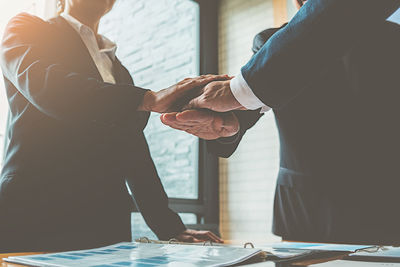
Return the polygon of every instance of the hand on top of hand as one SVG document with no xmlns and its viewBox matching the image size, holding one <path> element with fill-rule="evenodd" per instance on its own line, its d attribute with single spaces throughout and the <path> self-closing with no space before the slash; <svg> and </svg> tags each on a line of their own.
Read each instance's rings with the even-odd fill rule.
<svg viewBox="0 0 400 267">
<path fill-rule="evenodd" d="M 175 129 L 185 131 L 200 138 L 208 140 L 212 140 L 224 137 L 229 137 L 235 135 L 239 130 L 239 121 L 231 110 L 244 110 L 245 108 L 239 103 L 231 92 L 230 81 L 233 78 L 226 75 L 204 75 L 194 78 L 187 78 L 175 85 L 157 92 L 149 91 L 144 95 L 143 104 L 137 109 L 141 111 L 151 111 L 161 113 L 165 113 L 160 117 L 163 123 Z"/>
<path fill-rule="evenodd" d="M 202 88 L 199 95 L 191 100 L 189 102 L 183 109 L 197 109 L 202 108 L 212 110 L 218 112 L 224 112 L 236 110 L 245 110 L 245 108 L 237 101 L 232 92 L 230 87 L 230 78 L 229 80 L 217 81 L 211 82 Z"/>
<path fill-rule="evenodd" d="M 205 86 L 211 82 L 219 80 L 228 80 L 231 78 L 227 75 L 203 75 L 198 77 L 192 78 L 187 78 L 176 84 L 166 89 L 161 90 L 156 92 L 150 91 L 146 92 L 143 99 L 142 103 L 137 110 L 142 111 L 150 111 L 154 112 L 163 113 L 177 111 L 181 111 L 182 107 L 189 101 L 194 98 L 198 96 L 201 92 L 200 90 Z"/>
</svg>

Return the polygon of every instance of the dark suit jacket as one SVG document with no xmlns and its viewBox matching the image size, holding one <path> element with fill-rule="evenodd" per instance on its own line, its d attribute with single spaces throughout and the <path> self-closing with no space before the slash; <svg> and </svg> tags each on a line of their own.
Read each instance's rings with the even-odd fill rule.
<svg viewBox="0 0 400 267">
<path fill-rule="evenodd" d="M 88 51 L 78 34 L 61 16 L 46 22 L 28 14 L 20 14 L 12 19 L 7 26 L 2 44 L 1 62 L 10 108 L 11 119 L 7 134 L 9 139 L 0 183 L 0 250 L 51 250 L 84 248 L 131 240 L 130 217 L 133 201 L 126 188 L 128 183 L 138 206 L 147 223 L 160 239 L 168 239 L 185 229 L 178 215 L 168 208 L 168 199 L 158 176 L 142 131 L 150 114 L 136 111 L 146 90 L 135 87 L 128 71 L 116 59 L 113 66 L 117 84 L 104 83 Z"/>
<path fill-rule="evenodd" d="M 288 240 L 385 244 L 400 243 L 400 215 L 397 211 L 400 200 L 400 174 L 399 170 L 400 132 L 399 128 L 400 106 L 397 101 L 400 97 L 400 26 L 385 19 L 400 6 L 399 1 L 366 1 L 312 0 L 306 4 L 289 24 L 279 29 L 272 29 L 265 31 L 256 37 L 254 48 L 257 53 L 242 70 L 243 75 L 256 95 L 265 103 L 273 108 L 280 137 L 281 158 L 274 205 L 274 233 Z M 222 156 L 229 156 L 236 148 L 242 136 L 260 117 L 259 111 L 237 112 L 241 126 L 240 134 L 226 144 L 229 140 L 209 142 L 210 149 Z"/>
</svg>

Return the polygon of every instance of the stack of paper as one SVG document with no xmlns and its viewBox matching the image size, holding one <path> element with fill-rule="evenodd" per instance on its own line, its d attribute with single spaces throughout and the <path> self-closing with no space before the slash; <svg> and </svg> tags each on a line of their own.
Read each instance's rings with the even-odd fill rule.
<svg viewBox="0 0 400 267">
<path fill-rule="evenodd" d="M 311 243 L 289 242 L 282 242 L 280 243 L 276 243 L 265 245 L 259 246 L 257 247 L 261 249 L 269 254 L 271 259 L 289 259 L 300 258 L 323 252 L 346 252 L 350 253 L 371 248 L 371 246 L 361 245 L 332 244 L 318 243 Z"/>
<path fill-rule="evenodd" d="M 350 255 L 350 259 L 354 259 L 358 258 L 366 260 L 374 261 L 375 260 L 386 262 L 400 262 L 400 247 L 395 247 L 390 246 L 386 247 L 381 247 L 377 250 L 367 251 L 360 251 Z"/>
<path fill-rule="evenodd" d="M 34 266 L 55 267 L 83 266 L 102 267 L 111 267 L 132 266 L 139 267 L 162 266 L 222 266 L 230 266 L 244 261 L 260 253 L 260 249 L 249 249 L 229 247 L 193 246 L 187 245 L 130 243 L 121 243 L 116 245 L 95 249 L 41 255 L 10 257 L 4 261 Z"/>
</svg>

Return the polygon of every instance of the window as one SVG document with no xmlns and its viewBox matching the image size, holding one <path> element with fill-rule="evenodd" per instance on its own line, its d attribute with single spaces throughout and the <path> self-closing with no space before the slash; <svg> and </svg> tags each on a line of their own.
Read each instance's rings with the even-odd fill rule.
<svg viewBox="0 0 400 267">
<path fill-rule="evenodd" d="M 208 73 L 216 72 L 216 57 L 208 63 L 214 69 L 206 69 L 205 58 L 216 55 L 207 51 L 217 50 L 216 41 L 216 34 L 208 39 L 207 47 L 200 43 L 200 37 L 208 26 L 201 19 L 213 1 L 170 0 L 166 1 L 154 0 L 119 0 L 112 11 L 101 21 L 100 32 L 116 42 L 118 46 L 117 55 L 121 61 L 130 71 L 137 86 L 154 90 L 160 90 L 178 82 L 187 77 L 198 76 L 201 72 Z M 185 224 L 190 224 L 217 229 L 218 221 L 218 187 L 216 159 L 206 155 L 203 144 L 199 139 L 185 133 L 171 129 L 160 122 L 159 114 L 152 114 L 145 130 L 145 134 L 160 177 L 170 200 L 171 207 L 180 214 Z M 134 238 L 142 236 L 155 237 L 146 226 L 140 213 L 135 212 L 132 216 Z M 215 208 L 205 208 L 207 202 Z M 206 179 L 213 179 L 212 186 Z M 208 23 L 214 21 L 208 17 Z M 211 32 L 216 32 L 215 25 Z M 214 188 L 210 191 L 207 186 Z M 204 226 L 205 223 L 213 225 Z"/>
</svg>

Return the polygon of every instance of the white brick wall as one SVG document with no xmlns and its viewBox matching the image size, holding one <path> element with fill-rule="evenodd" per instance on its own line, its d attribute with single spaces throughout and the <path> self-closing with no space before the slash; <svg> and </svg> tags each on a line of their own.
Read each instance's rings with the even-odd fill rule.
<svg viewBox="0 0 400 267">
<path fill-rule="evenodd" d="M 102 19 L 99 31 L 118 44 L 117 55 L 123 64 L 127 67 L 134 79 L 136 85 L 154 90 L 158 90 L 170 86 L 187 77 L 199 75 L 199 47 L 198 32 L 199 14 L 198 5 L 194 2 L 186 0 L 117 0 L 113 10 Z M 188 198 L 197 198 L 198 154 L 198 139 L 183 132 L 174 130 L 160 123 L 159 114 L 153 113 L 145 130 L 146 137 L 159 174 L 169 197 Z M 134 213 L 133 218 L 133 237 L 147 236 L 151 238 L 156 238 L 146 226 L 140 214 Z M 193 215 L 187 214 L 182 217 L 185 223 L 196 223 Z"/>
<path fill-rule="evenodd" d="M 269 241 L 280 240 L 271 233 L 273 199 L 277 172 L 279 162 L 278 158 L 279 148 L 277 132 L 272 112 L 269 112 L 252 129 L 248 131 L 235 153 L 227 160 L 220 160 L 220 206 L 221 232 L 224 239 L 231 240 L 247 240 L 264 242 Z M 274 26 L 272 0 L 221 0 L 219 15 L 219 55 L 220 73 L 227 73 L 233 75 L 239 72 L 241 67 L 252 57 L 252 42 L 255 35 L 263 30 Z"/>
<path fill-rule="evenodd" d="M 172 85 L 186 77 L 198 75 L 198 6 L 191 1 L 183 0 L 118 0 L 115 5 L 114 9 L 101 20 L 100 31 L 118 44 L 117 55 L 123 64 L 127 67 L 134 79 L 136 85 L 154 90 L 158 90 Z M 145 130 L 146 137 L 160 176 L 170 197 L 197 198 L 197 159 L 198 139 L 183 132 L 177 131 L 165 126 L 160 122 L 159 115 L 153 113 Z"/>
</svg>

